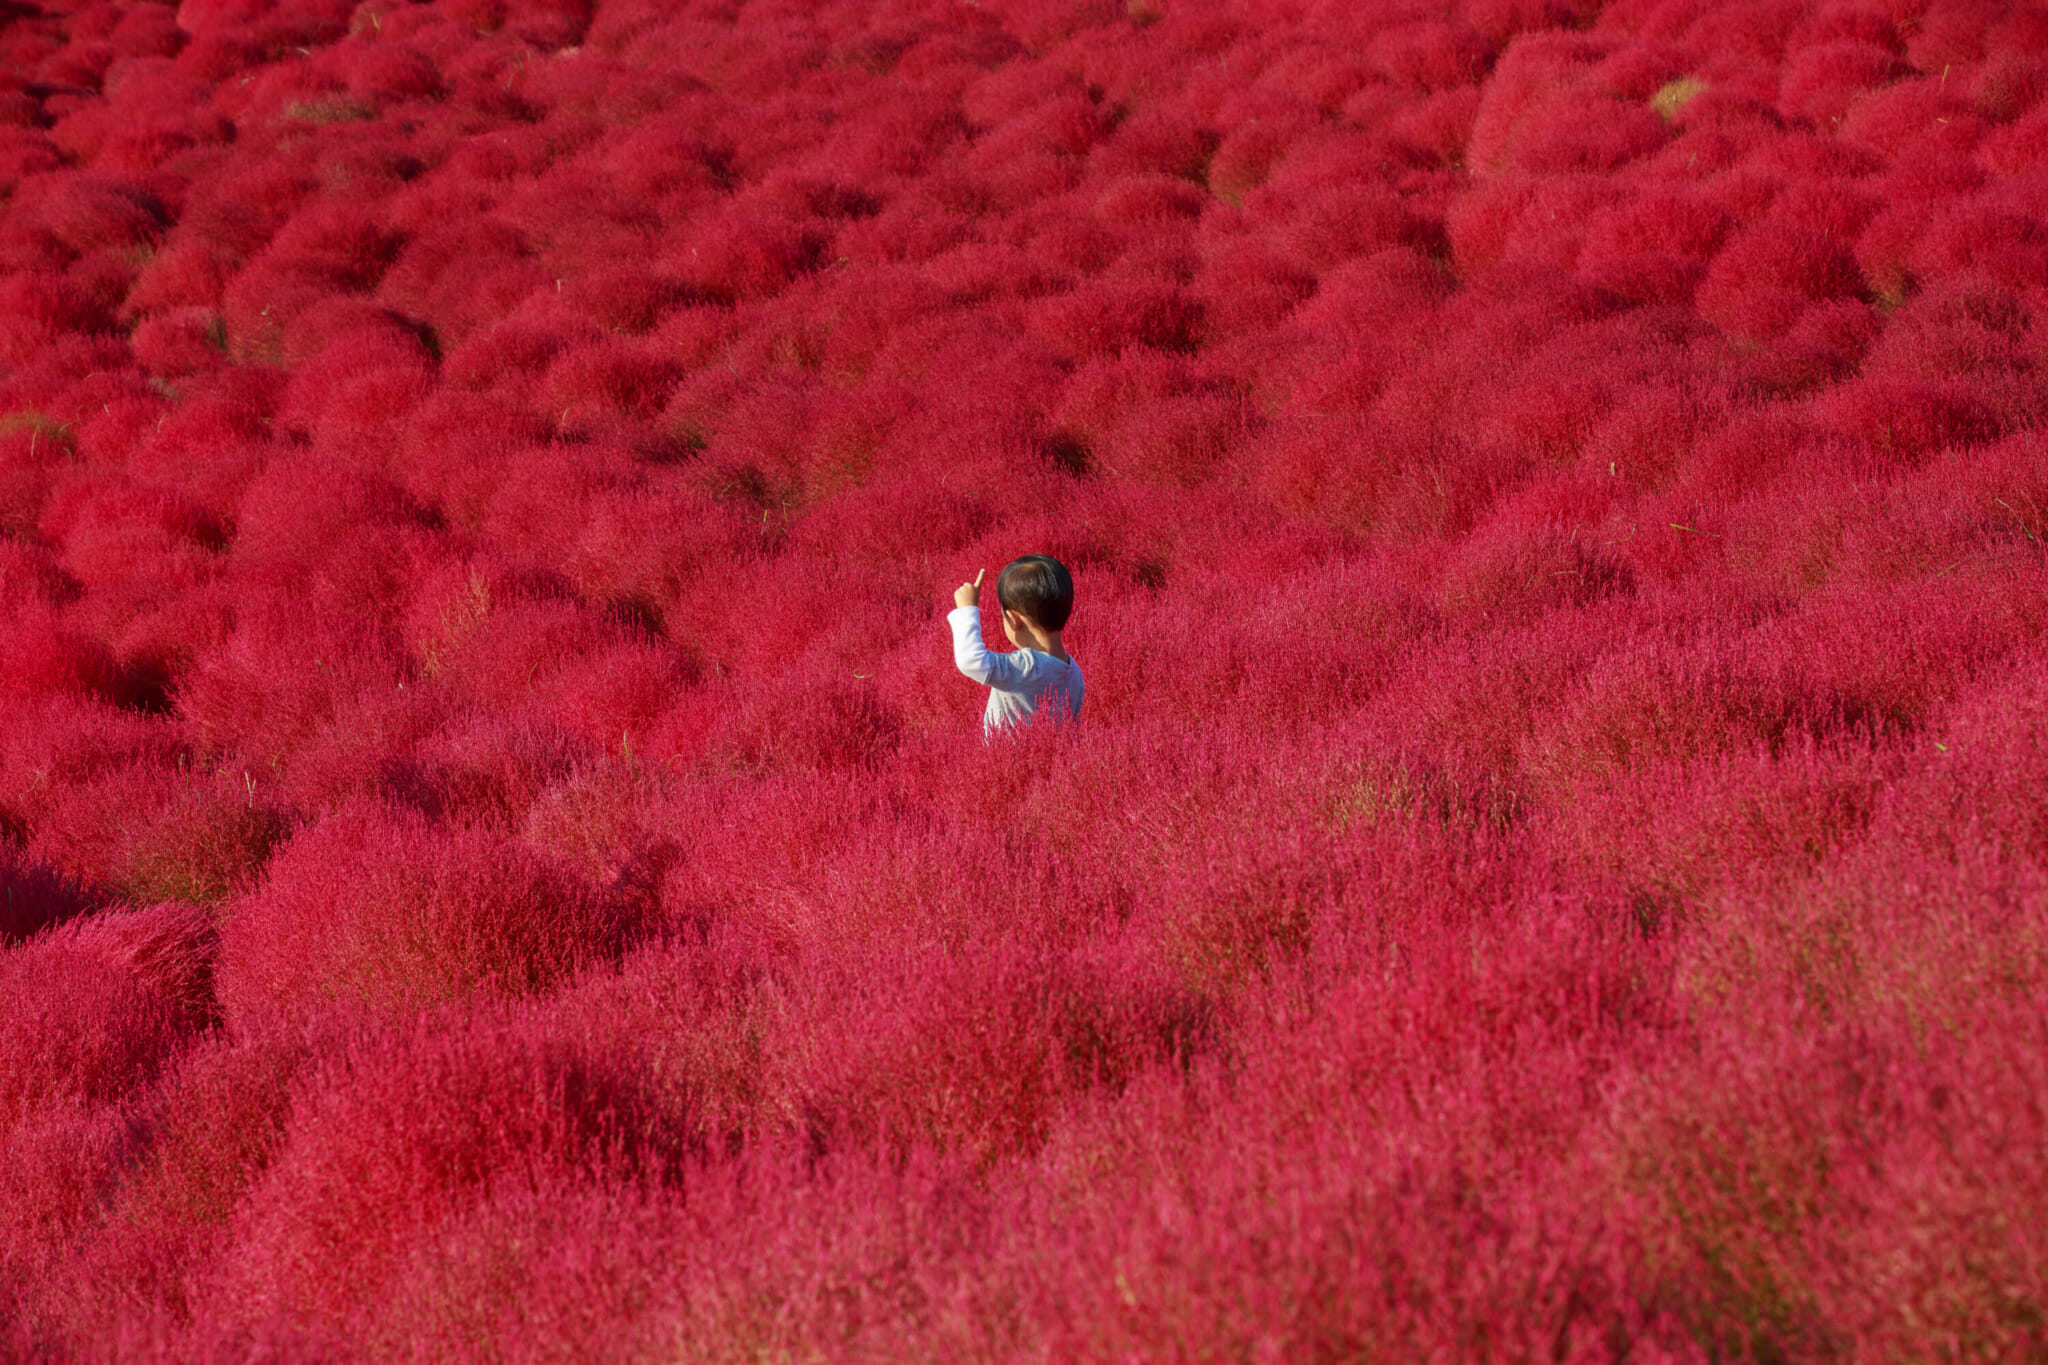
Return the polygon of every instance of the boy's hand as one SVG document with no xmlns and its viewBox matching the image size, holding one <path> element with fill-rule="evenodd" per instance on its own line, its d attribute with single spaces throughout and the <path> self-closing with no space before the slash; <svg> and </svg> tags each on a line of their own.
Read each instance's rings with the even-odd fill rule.
<svg viewBox="0 0 2048 1365">
<path fill-rule="evenodd" d="M 963 584 L 955 590 L 954 599 L 957 607 L 971 607 L 977 605 L 979 589 L 985 573 L 985 569 L 978 571 L 974 581 Z"/>
</svg>

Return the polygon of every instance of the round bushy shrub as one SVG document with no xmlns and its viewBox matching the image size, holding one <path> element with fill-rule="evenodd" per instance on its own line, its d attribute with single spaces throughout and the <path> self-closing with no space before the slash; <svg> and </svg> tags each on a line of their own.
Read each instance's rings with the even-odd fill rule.
<svg viewBox="0 0 2048 1365">
<path fill-rule="evenodd" d="M 479 828 L 439 826 L 415 811 L 358 803 L 325 817 L 296 835 L 272 857 L 257 888 L 222 908 L 218 978 L 221 1004 L 232 1027 L 251 1030 L 269 1018 L 313 1015 L 329 1009 L 363 1009 L 387 1016 L 405 1016 L 447 1001 L 532 993 L 616 953 L 627 930 L 618 908 L 574 873 L 515 843 Z"/>
<path fill-rule="evenodd" d="M 38 1111 L 62 1105 L 84 1105 L 114 1100 L 150 1080 L 212 1011 L 208 981 L 211 931 L 203 916 L 184 906 L 166 905 L 143 910 L 109 911 L 74 917 L 23 944 L 0 948 L 0 1014 L 8 1024 L 0 1034 L 0 1117 L 10 1129 Z"/>
</svg>

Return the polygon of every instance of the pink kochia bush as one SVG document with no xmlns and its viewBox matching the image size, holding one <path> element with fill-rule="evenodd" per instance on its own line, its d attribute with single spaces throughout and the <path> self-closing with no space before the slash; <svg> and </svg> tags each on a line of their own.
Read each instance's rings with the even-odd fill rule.
<svg viewBox="0 0 2048 1365">
<path fill-rule="evenodd" d="M 1236 0 L 420 0 L 12 5 L 0 30 L 0 1358 L 2020 1360 L 2048 1357 L 2048 1028 L 2048 11 L 1967 0 L 1420 0 L 1399 6 Z M 985 744 L 939 619 L 951 586 L 1030 551 L 1058 556 L 1078 589 L 1066 641 L 1089 678 L 1081 721 Z"/>
<path fill-rule="evenodd" d="M 115 1099 L 149 1077 L 211 1013 L 211 927 L 193 907 L 168 904 L 143 910 L 112 911 L 71 920 L 7 952 L 0 992 L 8 1022 L 6 1052 L 0 1058 L 0 1112 L 11 1125 L 48 1106 Z"/>
<path fill-rule="evenodd" d="M 532 992 L 614 953 L 627 926 L 619 907 L 544 856 L 482 831 L 439 830 L 408 812 L 348 808 L 299 833 L 271 860 L 260 887 L 222 909 L 219 995 L 231 1026 L 254 1029 L 266 1018 L 299 1014 L 330 1003 L 402 1015 L 441 1001 Z"/>
</svg>

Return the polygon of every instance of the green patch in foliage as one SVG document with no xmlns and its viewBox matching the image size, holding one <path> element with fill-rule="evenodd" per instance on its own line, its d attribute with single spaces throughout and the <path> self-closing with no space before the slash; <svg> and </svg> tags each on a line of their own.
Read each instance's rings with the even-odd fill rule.
<svg viewBox="0 0 2048 1365">
<path fill-rule="evenodd" d="M 34 409 L 24 409 L 0 414 L 0 438 L 23 435 L 27 436 L 30 455 L 47 453 L 51 458 L 68 458 L 75 450 L 75 437 L 71 424 Z"/>
<path fill-rule="evenodd" d="M 1666 83 L 1655 92 L 1649 102 L 1651 107 L 1659 116 L 1667 121 L 1674 119 L 1678 112 L 1707 89 L 1706 83 L 1695 77 L 1687 76 Z"/>
<path fill-rule="evenodd" d="M 328 125 L 370 120 L 376 118 L 376 110 L 366 102 L 346 95 L 330 95 L 289 102 L 283 111 L 282 118 L 287 121 L 319 125 Z"/>
<path fill-rule="evenodd" d="M 274 811 L 255 802 L 234 802 L 211 792 L 195 792 L 170 807 L 128 841 L 114 869 L 114 889 L 124 896 L 143 904 L 175 900 L 212 906 L 251 886 L 273 848 L 289 829 L 286 821 Z"/>
</svg>

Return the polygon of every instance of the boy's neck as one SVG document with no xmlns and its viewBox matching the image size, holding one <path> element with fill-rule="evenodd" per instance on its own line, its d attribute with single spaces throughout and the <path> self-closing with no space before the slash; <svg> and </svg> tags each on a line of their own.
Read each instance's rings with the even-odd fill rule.
<svg viewBox="0 0 2048 1365">
<path fill-rule="evenodd" d="M 1014 627 L 1014 642 L 1021 647 L 1049 655 L 1066 662 L 1071 661 L 1063 646 L 1061 630 L 1046 631 L 1025 620 Z"/>
</svg>

